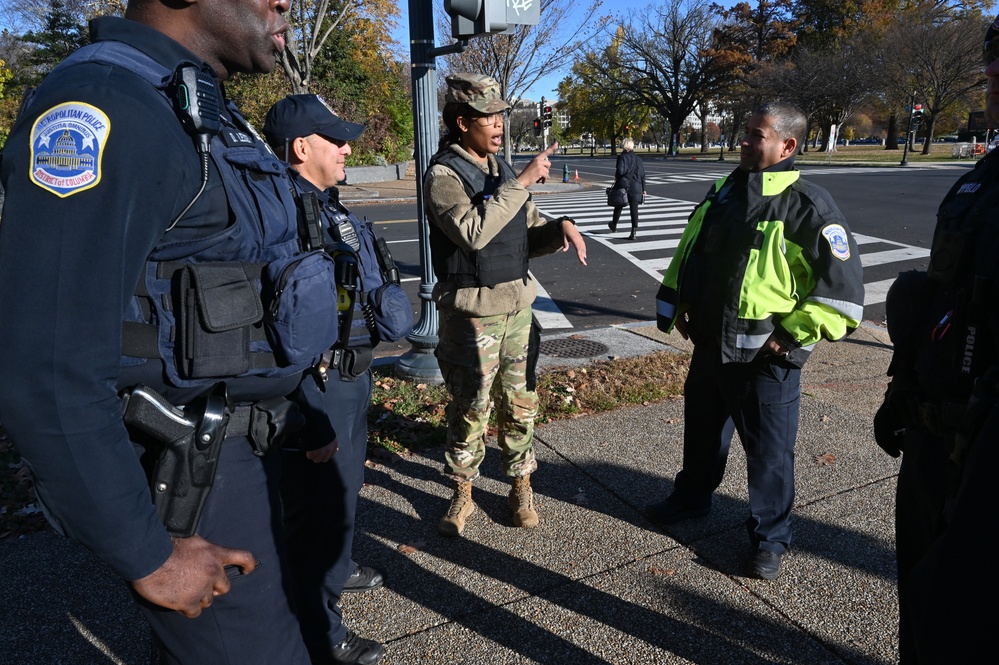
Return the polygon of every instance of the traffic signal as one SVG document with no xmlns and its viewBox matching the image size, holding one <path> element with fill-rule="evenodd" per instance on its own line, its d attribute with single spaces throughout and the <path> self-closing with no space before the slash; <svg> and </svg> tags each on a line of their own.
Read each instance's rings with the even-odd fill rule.
<svg viewBox="0 0 999 665">
<path fill-rule="evenodd" d="M 543 126 L 546 128 L 550 128 L 552 125 L 552 114 L 553 110 L 552 106 L 548 105 L 543 108 L 542 120 L 543 118 Z"/>
<path fill-rule="evenodd" d="M 923 113 L 922 104 L 916 104 L 913 108 L 911 118 L 912 122 L 914 126 L 918 126 L 920 124 Z"/>
<path fill-rule="evenodd" d="M 445 10 L 452 20 L 452 38 L 467 38 L 479 35 L 505 32 L 511 27 L 507 20 L 507 5 L 506 0 L 444 0 L 444 6 Z"/>
<path fill-rule="evenodd" d="M 536 136 L 541 136 L 543 132 L 542 131 L 542 124 L 540 119 L 536 118 L 533 122 L 534 134 Z"/>
</svg>

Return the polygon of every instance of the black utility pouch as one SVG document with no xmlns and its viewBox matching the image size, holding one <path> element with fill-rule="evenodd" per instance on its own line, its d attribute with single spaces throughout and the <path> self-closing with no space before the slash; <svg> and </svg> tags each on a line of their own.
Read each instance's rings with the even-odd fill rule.
<svg viewBox="0 0 999 665">
<path fill-rule="evenodd" d="M 363 347 L 356 349 L 347 349 L 342 351 L 339 368 L 341 379 L 351 381 L 355 380 L 369 369 L 373 360 L 373 352 L 371 348 Z"/>
<path fill-rule="evenodd" d="M 178 311 L 177 339 L 179 371 L 187 379 L 235 376 L 246 372 L 250 367 L 250 350 L 251 326 L 262 321 L 264 311 L 253 275 L 255 271 L 253 265 L 239 262 L 189 264 L 181 271 L 179 292 L 181 301 Z"/>
<path fill-rule="evenodd" d="M 254 455 L 262 456 L 273 450 L 281 449 L 289 435 L 299 431 L 305 426 L 306 421 L 298 404 L 283 397 L 279 397 L 258 402 L 252 405 L 251 410 L 248 437 L 253 447 Z"/>
</svg>

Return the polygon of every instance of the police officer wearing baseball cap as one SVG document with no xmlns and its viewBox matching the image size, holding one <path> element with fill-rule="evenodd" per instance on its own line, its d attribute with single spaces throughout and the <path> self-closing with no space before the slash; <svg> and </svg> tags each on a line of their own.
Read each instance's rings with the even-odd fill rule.
<svg viewBox="0 0 999 665">
<path fill-rule="evenodd" d="M 340 205 L 335 185 L 345 179 L 344 160 L 352 152 L 348 142 L 359 137 L 365 126 L 343 120 L 316 94 L 291 95 L 276 103 L 267 114 L 263 131 L 269 143 L 289 165 L 302 213 L 317 211 L 327 240 L 349 245 L 356 254 L 361 282 L 349 316 L 341 315 L 341 325 L 351 328 L 349 344 L 324 360 L 329 365 L 321 379 L 307 379 L 300 388 L 309 422 L 295 450 L 286 450 L 282 485 L 289 554 L 301 627 L 309 651 L 315 663 L 378 663 L 384 652 L 382 644 L 360 637 L 343 625 L 340 601 L 342 593 L 370 591 L 383 586 L 383 573 L 370 567 L 356 565 L 351 556 L 358 494 L 364 482 L 364 466 L 367 438 L 367 416 L 372 384 L 369 368 L 374 345 L 387 336 L 368 329 L 363 308 L 369 293 L 383 286 L 372 227 Z M 412 326 L 411 305 L 405 295 L 396 308 L 410 315 L 400 326 L 407 334 Z"/>
<path fill-rule="evenodd" d="M 999 541 L 995 527 L 999 498 L 995 488 L 999 454 L 999 329 L 996 304 L 999 294 L 999 151 L 993 150 L 955 183 L 938 209 L 928 270 L 902 273 L 888 292 L 886 322 L 894 347 L 889 390 L 878 416 L 894 424 L 874 429 L 878 442 L 890 454 L 902 457 L 896 496 L 896 539 L 899 605 L 899 654 L 901 663 L 985 662 L 994 651 L 994 635 L 999 615 L 994 599 L 999 590 L 993 571 Z M 986 87 L 986 113 L 991 121 L 999 121 L 999 20 L 998 16 L 986 31 L 983 47 Z"/>
<path fill-rule="evenodd" d="M 312 94 L 298 94 L 288 96 L 273 105 L 267 114 L 263 131 L 268 142 L 276 149 L 287 147 L 291 141 L 316 135 L 336 141 L 353 141 L 360 137 L 365 129 L 364 125 L 345 121 L 335 114 L 329 106 L 320 96 Z M 350 155 L 349 147 L 344 155 Z"/>
</svg>

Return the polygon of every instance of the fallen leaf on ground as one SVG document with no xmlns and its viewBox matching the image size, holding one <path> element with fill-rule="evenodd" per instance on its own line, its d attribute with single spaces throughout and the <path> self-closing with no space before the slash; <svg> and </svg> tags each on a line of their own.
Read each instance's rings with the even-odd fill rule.
<svg viewBox="0 0 999 665">
<path fill-rule="evenodd" d="M 830 465 L 835 464 L 837 457 L 833 454 L 828 453 L 824 454 L 815 456 L 815 464 L 819 466 Z"/>
<path fill-rule="evenodd" d="M 400 553 L 407 554 L 411 554 L 416 552 L 420 550 L 426 546 L 426 542 L 422 541 L 415 541 L 412 543 L 399 545 L 397 549 Z"/>
<path fill-rule="evenodd" d="M 657 566 L 649 566 L 648 571 L 654 575 L 658 576 L 669 575 L 669 576 L 674 575 L 676 571 L 674 569 L 655 567 Z"/>
</svg>

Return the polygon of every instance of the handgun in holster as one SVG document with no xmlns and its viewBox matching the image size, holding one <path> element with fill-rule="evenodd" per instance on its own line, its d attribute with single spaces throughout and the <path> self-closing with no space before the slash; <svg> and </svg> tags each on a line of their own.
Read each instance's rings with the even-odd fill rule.
<svg viewBox="0 0 999 665">
<path fill-rule="evenodd" d="M 123 402 L 123 419 L 125 424 L 146 433 L 162 445 L 157 455 L 150 481 L 152 498 L 157 514 L 171 535 L 187 538 L 195 533 L 207 498 L 212 487 L 229 416 L 224 384 L 220 384 L 212 392 L 181 408 L 175 407 L 155 391 L 145 386 L 137 386 L 126 393 Z"/>
</svg>

